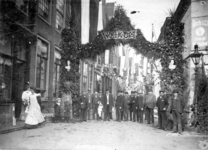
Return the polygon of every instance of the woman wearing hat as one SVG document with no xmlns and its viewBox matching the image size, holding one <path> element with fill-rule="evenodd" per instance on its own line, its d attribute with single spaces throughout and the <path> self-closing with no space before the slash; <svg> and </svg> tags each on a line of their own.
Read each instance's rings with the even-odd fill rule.
<svg viewBox="0 0 208 150">
<path fill-rule="evenodd" d="M 182 115 L 184 107 L 184 102 L 182 98 L 182 97 L 179 96 L 179 92 L 178 90 L 174 90 L 173 93 L 173 97 L 171 98 L 170 107 L 170 111 L 172 114 L 174 127 L 173 128 L 173 133 L 177 133 L 178 132 L 180 134 L 182 134 Z"/>
</svg>

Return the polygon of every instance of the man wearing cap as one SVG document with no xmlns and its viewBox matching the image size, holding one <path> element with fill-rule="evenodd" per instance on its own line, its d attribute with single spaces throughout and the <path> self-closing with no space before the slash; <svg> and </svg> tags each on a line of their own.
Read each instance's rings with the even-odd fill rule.
<svg viewBox="0 0 208 150">
<path fill-rule="evenodd" d="M 177 129 L 178 129 L 178 133 L 181 134 L 182 134 L 182 115 L 184 107 L 185 106 L 184 103 L 183 99 L 177 94 L 179 94 L 178 90 L 174 90 L 173 93 L 173 97 L 171 98 L 170 105 L 170 111 L 172 114 L 174 127 L 173 128 L 173 133 L 177 133 Z"/>
<path fill-rule="evenodd" d="M 143 117 L 144 103 L 144 96 L 143 98 L 142 93 L 138 93 L 137 96 L 137 122 L 143 123 Z"/>
<path fill-rule="evenodd" d="M 111 93 L 110 94 L 109 90 L 106 90 L 106 93 L 103 97 L 103 105 L 104 117 L 104 121 L 108 120 L 109 122 L 110 120 L 110 113 L 112 113 L 112 109 L 114 105 L 113 97 Z"/>
<path fill-rule="evenodd" d="M 129 103 L 130 99 L 127 91 L 126 93 L 125 91 L 123 101 L 123 115 L 124 121 L 128 121 L 129 105 Z"/>
<path fill-rule="evenodd" d="M 158 128 L 161 129 L 166 130 L 166 111 L 168 107 L 168 101 L 167 97 L 164 96 L 164 91 L 162 90 L 160 90 L 159 93 L 160 94 L 158 98 L 157 97 L 157 101 L 156 105 L 158 108 Z"/>
<path fill-rule="evenodd" d="M 123 100 L 122 91 L 119 90 L 118 92 L 118 96 L 117 96 L 115 105 L 116 109 L 116 121 L 119 121 L 120 123 L 121 119 L 121 114 L 123 107 L 122 103 L 123 105 Z"/>
<path fill-rule="evenodd" d="M 154 123 L 154 109 L 156 105 L 156 97 L 152 92 L 152 90 L 149 90 L 148 94 L 146 95 L 144 103 L 147 113 L 147 123 L 150 124 L 150 121 L 153 125 Z"/>
<path fill-rule="evenodd" d="M 92 112 L 91 114 L 92 110 L 92 98 L 91 89 L 88 89 L 87 100 L 88 98 L 88 106 L 87 115 L 89 117 L 87 117 L 89 121 L 91 118 Z"/>
<path fill-rule="evenodd" d="M 97 91 L 96 90 L 92 97 L 92 103 L 93 115 L 93 119 L 95 119 L 95 117 L 98 121 L 98 108 L 99 102 L 98 104 L 99 100 L 99 96 Z"/>
</svg>

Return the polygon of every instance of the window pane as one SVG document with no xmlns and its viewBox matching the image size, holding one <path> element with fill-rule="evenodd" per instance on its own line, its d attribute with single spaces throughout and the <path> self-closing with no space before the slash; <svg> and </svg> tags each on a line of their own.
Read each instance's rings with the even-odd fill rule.
<svg viewBox="0 0 208 150">
<path fill-rule="evenodd" d="M 57 0 L 57 8 L 63 15 L 64 11 L 64 0 Z"/>
<path fill-rule="evenodd" d="M 45 42 L 39 39 L 38 38 L 37 47 L 37 59 L 36 76 L 36 87 L 42 89 L 40 90 L 45 90 L 46 86 L 46 82 L 47 66 L 48 48 L 48 44 Z"/>
<path fill-rule="evenodd" d="M 45 80 L 46 76 L 46 66 L 47 68 L 46 64 L 47 66 L 46 60 L 42 59 L 41 62 L 41 71 L 40 69 L 41 74 L 40 79 L 41 77 L 41 83 L 40 86 L 41 84 L 40 88 L 42 89 L 45 89 L 45 85 L 46 79 Z"/>
<path fill-rule="evenodd" d="M 4 86 L 3 90 L 1 87 L 0 90 L 0 101 L 6 101 L 10 100 L 11 84 L 12 78 L 11 74 L 12 70 L 12 63 L 11 59 L 5 58 L 5 57 L 0 55 L 0 86 L 4 85 L 2 86 Z"/>
<path fill-rule="evenodd" d="M 61 30 L 62 30 L 63 26 L 63 19 L 64 19 L 63 15 L 59 14 L 61 13 L 57 11 L 56 20 L 56 29 Z"/>
<path fill-rule="evenodd" d="M 56 49 L 54 55 L 54 75 L 53 76 L 54 80 L 53 87 L 53 94 L 54 96 L 58 96 L 59 90 L 59 83 L 60 69 L 60 60 L 61 58 L 60 51 Z"/>
<path fill-rule="evenodd" d="M 50 4 L 50 0 L 39 0 L 39 15 L 41 15 L 41 17 L 42 17 L 48 21 L 49 21 L 49 12 Z"/>
<path fill-rule="evenodd" d="M 40 88 L 40 58 L 38 55 L 37 59 L 37 63 L 36 72 L 36 87 L 39 88 Z"/>
<path fill-rule="evenodd" d="M 48 44 L 45 42 L 39 39 L 38 38 L 37 45 L 37 54 L 41 55 L 41 57 L 43 57 L 47 58 L 48 52 Z"/>
<path fill-rule="evenodd" d="M 87 76 L 87 64 L 84 63 L 83 68 L 83 75 L 86 76 Z"/>
</svg>

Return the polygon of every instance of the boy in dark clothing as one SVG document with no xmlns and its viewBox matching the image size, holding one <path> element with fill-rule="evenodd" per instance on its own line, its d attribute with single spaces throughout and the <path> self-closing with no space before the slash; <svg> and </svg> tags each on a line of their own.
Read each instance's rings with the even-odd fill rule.
<svg viewBox="0 0 208 150">
<path fill-rule="evenodd" d="M 61 106 L 60 108 L 61 99 L 59 98 L 56 99 L 56 104 L 54 106 L 54 121 L 55 123 L 60 121 L 61 117 Z"/>
</svg>

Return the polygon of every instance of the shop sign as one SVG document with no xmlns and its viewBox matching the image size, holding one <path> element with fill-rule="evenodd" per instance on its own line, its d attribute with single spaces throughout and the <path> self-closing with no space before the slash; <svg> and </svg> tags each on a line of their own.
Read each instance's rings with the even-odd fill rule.
<svg viewBox="0 0 208 150">
<path fill-rule="evenodd" d="M 192 21 L 192 38 L 193 42 L 191 43 L 193 43 L 192 47 L 193 51 L 195 49 L 193 49 L 195 44 L 199 44 L 198 45 L 200 49 L 198 50 L 203 50 L 207 48 L 208 44 L 208 17 L 203 17 L 199 18 L 194 18 Z"/>
<path fill-rule="evenodd" d="M 132 30 L 130 31 L 111 31 L 113 32 L 109 31 L 101 32 L 101 34 L 104 40 L 117 39 L 136 39 L 137 34 L 137 30 Z"/>
</svg>

